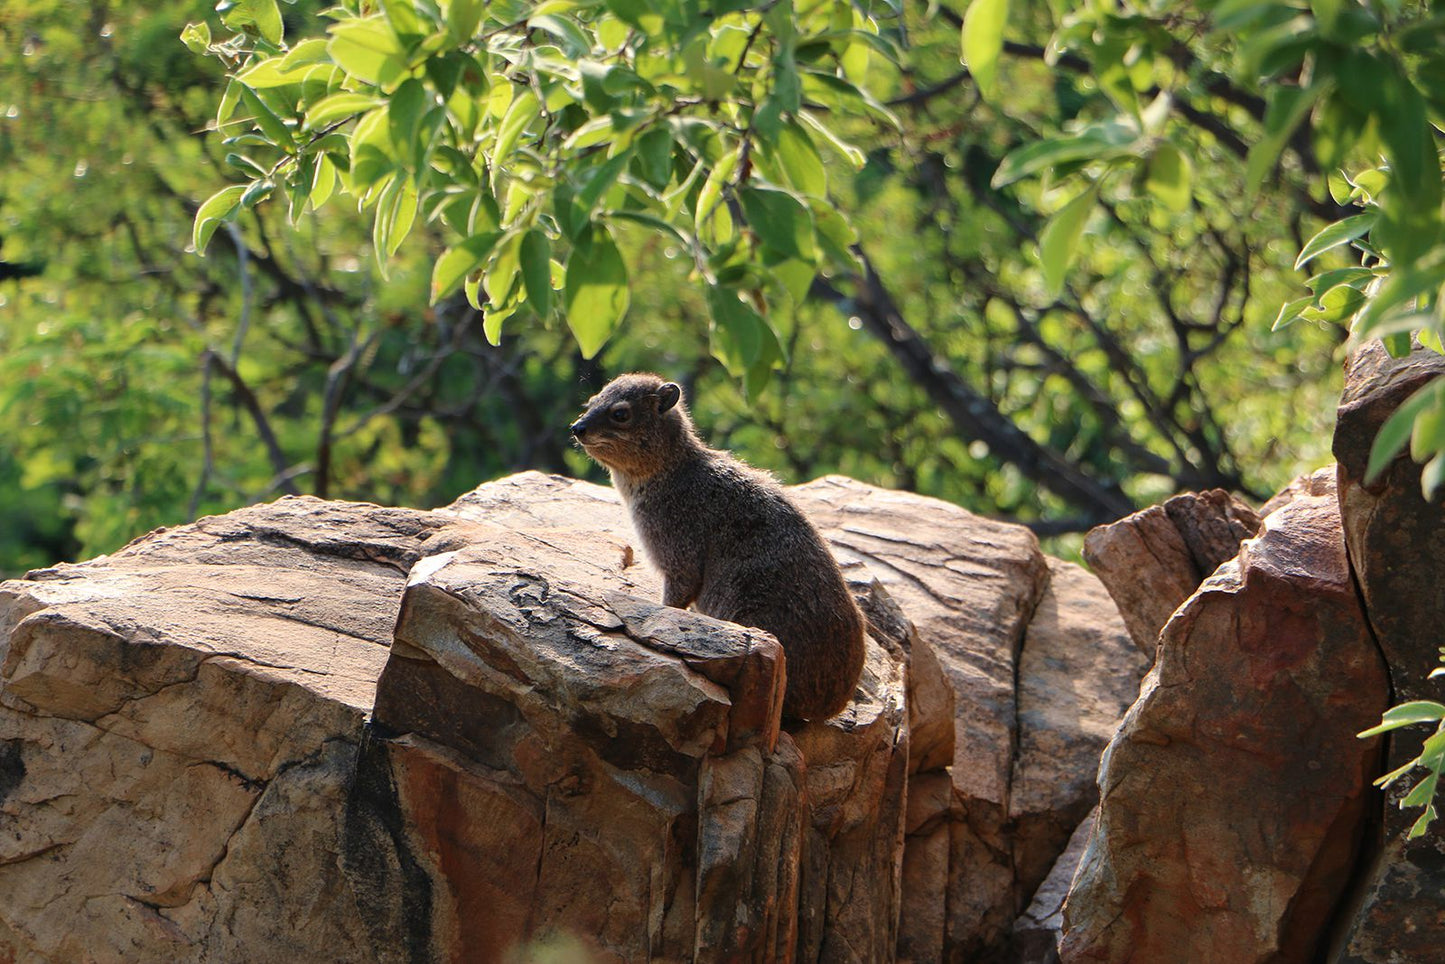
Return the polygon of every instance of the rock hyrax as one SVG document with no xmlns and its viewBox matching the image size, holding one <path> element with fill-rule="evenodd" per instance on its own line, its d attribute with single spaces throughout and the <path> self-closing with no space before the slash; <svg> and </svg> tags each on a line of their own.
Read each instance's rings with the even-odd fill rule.
<svg viewBox="0 0 1445 964">
<path fill-rule="evenodd" d="M 663 603 L 682 609 L 693 603 L 701 613 L 773 633 L 786 651 L 785 716 L 796 719 L 826 719 L 843 709 L 854 692 L 864 659 L 864 621 L 832 555 L 817 531 L 771 477 L 746 465 L 726 452 L 707 448 L 695 433 L 678 385 L 651 374 L 628 374 L 616 378 L 588 401 L 585 413 L 569 427 L 585 451 L 608 469 L 649 558 L 663 575 Z"/>
</svg>

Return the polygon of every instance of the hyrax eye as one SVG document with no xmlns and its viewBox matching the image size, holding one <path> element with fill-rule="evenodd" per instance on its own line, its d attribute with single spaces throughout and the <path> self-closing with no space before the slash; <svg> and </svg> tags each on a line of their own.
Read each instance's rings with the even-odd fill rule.
<svg viewBox="0 0 1445 964">
<path fill-rule="evenodd" d="M 620 405 L 611 409 L 609 414 L 611 419 L 615 422 L 620 423 L 625 423 L 630 420 L 631 415 L 630 408 L 625 405 Z"/>
</svg>

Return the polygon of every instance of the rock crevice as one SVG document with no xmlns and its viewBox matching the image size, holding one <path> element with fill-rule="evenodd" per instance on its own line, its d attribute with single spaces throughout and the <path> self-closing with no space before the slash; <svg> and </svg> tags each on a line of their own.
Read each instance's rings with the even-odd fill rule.
<svg viewBox="0 0 1445 964">
<path fill-rule="evenodd" d="M 522 944 L 570 933 L 598 960 L 951 961 L 1007 952 L 1015 920 L 1095 799 L 1094 760 L 1145 668 L 1101 586 L 1079 568 L 1046 560 L 1027 530 L 976 518 L 948 504 L 829 477 L 793 491 L 835 548 L 871 628 L 865 668 L 855 699 L 837 719 L 783 729 L 779 716 L 787 662 L 768 634 L 662 606 L 657 576 L 636 558 L 624 514 L 609 489 L 530 472 L 483 486 L 444 509 L 427 512 L 293 497 L 148 535 L 106 558 L 39 571 L 0 590 L 0 952 L 33 961 L 500 961 Z"/>
</svg>

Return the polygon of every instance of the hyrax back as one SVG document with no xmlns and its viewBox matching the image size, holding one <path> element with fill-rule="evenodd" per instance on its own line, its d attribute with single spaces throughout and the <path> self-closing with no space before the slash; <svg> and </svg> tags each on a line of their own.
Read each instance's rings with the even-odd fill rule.
<svg viewBox="0 0 1445 964">
<path fill-rule="evenodd" d="M 864 622 L 833 557 L 818 532 L 770 477 L 747 466 L 725 452 L 709 449 L 697 438 L 677 385 L 652 374 L 630 374 L 614 379 L 589 401 L 585 413 L 570 428 L 587 453 L 608 468 L 649 558 L 664 576 L 664 604 L 685 609 L 690 603 L 706 615 L 766 630 L 778 638 L 786 654 L 785 717 L 822 720 L 844 709 L 857 684 L 864 657 Z"/>
</svg>

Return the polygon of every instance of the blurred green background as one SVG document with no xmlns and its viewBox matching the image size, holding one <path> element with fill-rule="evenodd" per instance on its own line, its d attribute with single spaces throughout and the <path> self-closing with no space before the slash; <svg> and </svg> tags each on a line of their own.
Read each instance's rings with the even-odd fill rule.
<svg viewBox="0 0 1445 964">
<path fill-rule="evenodd" d="M 1049 64 L 1041 54 L 1050 29 L 1038 11 L 1017 11 L 1010 29 L 1036 38 L 1003 63 L 1007 105 L 989 104 L 958 77 L 958 13 L 946 8 L 902 8 L 911 43 L 906 69 L 878 80 L 903 129 L 848 121 L 868 164 L 831 170 L 831 187 L 900 316 L 924 348 L 927 371 L 909 368 L 885 335 L 862 278 L 828 278 L 784 328 L 792 356 L 762 397 L 749 400 L 710 356 L 703 296 L 673 252 L 649 236 L 623 240 L 634 294 L 626 325 L 595 360 L 582 360 L 566 329 L 515 324 L 493 348 L 463 299 L 426 304 L 438 235 L 423 229 L 409 238 L 386 278 L 376 270 L 367 222 L 339 202 L 292 227 L 280 205 L 266 204 L 219 231 L 204 260 L 189 249 L 197 204 L 237 175 L 210 124 L 224 82 L 217 63 L 189 52 L 177 38 L 185 23 L 215 17 L 211 3 L 5 2 L 0 18 L 0 576 L 110 551 L 148 530 L 293 492 L 430 508 L 500 474 L 530 468 L 603 478 L 569 443 L 565 427 L 594 388 L 622 370 L 652 369 L 684 382 L 705 438 L 794 483 L 833 471 L 950 500 L 977 512 L 1028 522 L 1065 554 L 1102 511 L 1055 495 L 1048 472 L 993 450 L 941 406 L 931 371 L 964 385 L 1071 471 L 1083 472 L 1141 506 L 1182 489 L 1221 485 L 1261 501 L 1296 474 L 1327 462 L 1343 332 L 1308 322 L 1271 332 L 1278 305 L 1299 293 L 1293 255 L 1334 210 L 1308 166 L 1290 157 L 1258 197 L 1242 191 L 1244 159 L 1233 145 L 1258 139 L 1262 117 L 1222 96 L 1196 104 L 1201 120 L 1177 133 L 1193 158 L 1192 204 L 1173 210 L 1123 186 L 1091 229 L 1063 297 L 1044 295 L 1036 239 L 1050 200 L 1028 186 L 993 191 L 988 182 L 1005 153 L 1090 111 L 1103 95 L 1087 65 Z M 288 36 L 325 30 L 316 4 L 284 5 Z"/>
</svg>

